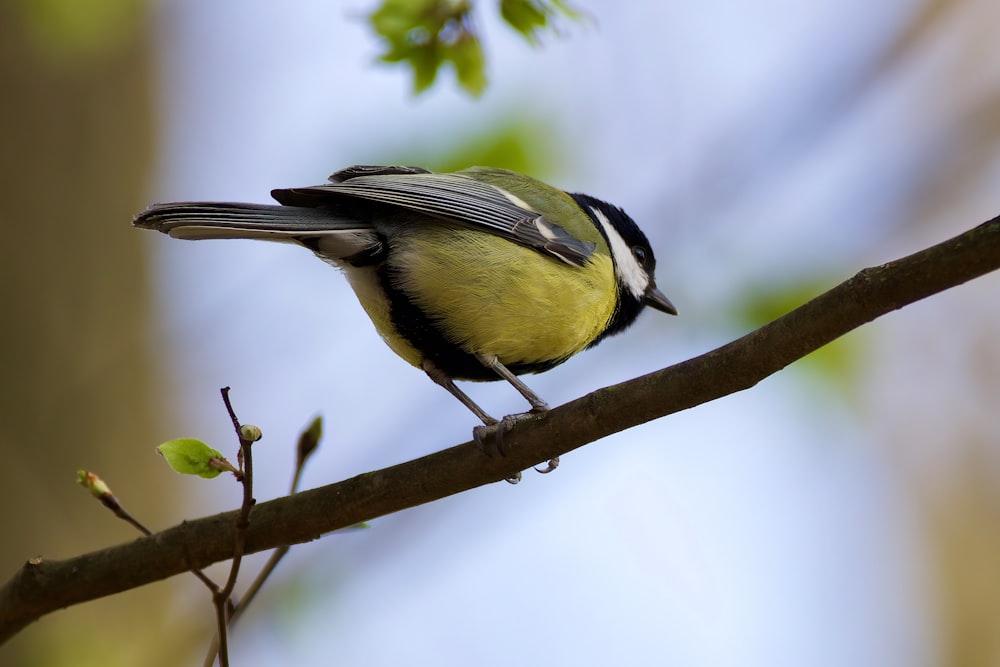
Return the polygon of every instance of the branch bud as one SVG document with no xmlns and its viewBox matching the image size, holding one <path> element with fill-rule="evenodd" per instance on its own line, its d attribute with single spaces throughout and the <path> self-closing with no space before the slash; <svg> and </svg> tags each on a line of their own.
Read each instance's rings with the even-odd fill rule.
<svg viewBox="0 0 1000 667">
<path fill-rule="evenodd" d="M 262 433 L 260 428 L 251 424 L 244 424 L 240 426 L 239 432 L 240 438 L 246 442 L 258 442 L 262 437 Z"/>
</svg>

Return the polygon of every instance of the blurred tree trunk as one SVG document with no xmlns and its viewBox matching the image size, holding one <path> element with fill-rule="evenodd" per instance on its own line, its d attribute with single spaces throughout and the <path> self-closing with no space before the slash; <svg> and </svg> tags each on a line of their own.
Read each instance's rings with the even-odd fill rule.
<svg viewBox="0 0 1000 667">
<path fill-rule="evenodd" d="M 942 663 L 955 667 L 994 667 L 1000 664 L 1000 497 L 997 462 L 1000 413 L 997 409 L 1000 389 L 1000 322 L 995 287 L 986 282 L 934 302 L 926 313 L 910 313 L 894 321 L 894 351 L 879 358 L 882 366 L 919 364 L 926 382 L 917 388 L 896 388 L 895 410 L 880 410 L 880 421 L 890 424 L 892 440 L 904 454 L 903 464 L 923 509 L 933 588 L 938 598 L 937 618 L 944 643 Z M 925 0 L 914 4 L 911 21 L 891 50 L 892 61 L 907 58 L 912 64 L 944 45 L 948 55 L 931 90 L 914 107 L 932 128 L 937 122 L 948 139 L 937 144 L 927 181 L 915 187 L 912 199 L 914 225 L 906 233 L 916 244 L 952 230 L 934 230 L 943 220 L 967 218 L 997 208 L 996 159 L 1000 145 L 1000 97 L 997 93 L 995 68 L 987 68 L 1000 14 L 997 3 L 986 0 Z M 941 322 L 962 323 L 949 327 L 947 336 L 924 335 Z M 954 394 L 956 386 L 971 387 L 966 393 Z"/>
<path fill-rule="evenodd" d="M 64 557 L 133 538 L 136 532 L 111 515 L 74 482 L 77 468 L 92 469 L 106 479 L 125 505 L 150 526 L 162 526 L 171 507 L 155 484 L 168 477 L 152 452 L 154 412 L 149 336 L 148 271 L 141 235 L 132 233 L 129 220 L 142 203 L 153 143 L 152 56 L 142 3 L 121 3 L 112 23 L 88 26 L 92 34 L 59 33 L 76 29 L 75 16 L 52 17 L 59 3 L 0 2 L 0 147 L 0 225 L 0 306 L 4 315 L 0 333 L 0 524 L 3 528 L 0 568 L 4 579 L 31 556 Z M 69 664 L 136 665 L 177 664 L 164 622 L 169 583 L 66 611 L 30 628 L 0 650 L 0 663 L 19 666 Z M 81 2 L 84 12 L 96 8 Z"/>
<path fill-rule="evenodd" d="M 997 489 L 996 474 L 983 473 L 983 469 L 973 469 L 978 464 L 971 461 L 962 483 L 951 487 L 931 499 L 928 524 L 934 537 L 933 552 L 938 578 L 937 587 L 943 603 L 941 611 L 947 643 L 949 664 L 958 667 L 991 667 L 1000 664 L 1000 493 Z M 980 461 L 987 468 L 990 461 Z"/>
</svg>

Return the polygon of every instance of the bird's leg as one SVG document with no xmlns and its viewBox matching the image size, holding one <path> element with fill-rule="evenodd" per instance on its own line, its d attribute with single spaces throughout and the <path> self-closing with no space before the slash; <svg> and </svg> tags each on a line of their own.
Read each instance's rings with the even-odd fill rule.
<svg viewBox="0 0 1000 667">
<path fill-rule="evenodd" d="M 477 446 L 488 456 L 492 457 L 494 451 L 503 456 L 505 452 L 503 446 L 503 433 L 513 427 L 513 422 L 499 421 L 488 414 L 466 394 L 454 384 L 452 378 L 439 369 L 429 360 L 423 360 L 422 368 L 431 380 L 445 389 L 476 415 L 485 425 L 473 427 L 473 439 Z M 521 478 L 520 471 L 506 480 L 512 484 L 517 484 Z M 491 445 L 487 445 L 491 434 L 495 434 Z"/>
<path fill-rule="evenodd" d="M 528 400 L 532 407 L 530 412 L 504 416 L 500 421 L 488 414 L 470 397 L 455 385 L 454 380 L 429 360 L 422 361 L 421 367 L 432 381 L 445 389 L 478 417 L 485 425 L 473 427 L 473 438 L 478 447 L 488 456 L 492 456 L 494 451 L 502 456 L 506 453 L 503 444 L 503 434 L 513 429 L 518 422 L 532 418 L 537 414 L 542 414 L 549 409 L 547 403 L 539 397 L 508 369 L 495 357 L 495 356 L 477 355 L 478 360 L 512 385 Z M 536 468 L 539 472 L 548 473 L 555 469 L 559 463 L 558 457 L 548 461 L 547 467 L 543 469 Z M 506 481 L 515 484 L 520 481 L 521 474 L 517 474 Z M 487 445 L 492 434 L 492 445 Z"/>
<path fill-rule="evenodd" d="M 493 426 L 499 421 L 488 414 L 465 393 L 455 385 L 453 380 L 430 361 L 425 359 L 422 363 L 422 368 L 431 380 L 445 389 L 469 409 L 487 426 Z"/>
<path fill-rule="evenodd" d="M 499 376 L 511 384 L 532 406 L 532 412 L 543 413 L 549 410 L 548 404 L 536 394 L 522 381 L 501 363 L 495 355 L 487 355 L 477 354 L 476 357 L 483 365 L 497 373 Z"/>
<path fill-rule="evenodd" d="M 495 355 L 486 355 L 476 354 L 477 359 L 485 366 L 489 368 L 511 384 L 532 406 L 530 413 L 523 413 L 504 416 L 497 427 L 497 434 L 498 450 L 502 451 L 502 432 L 510 431 L 516 423 L 532 417 L 531 413 L 544 414 L 549 410 L 548 404 L 536 394 L 519 378 L 501 363 Z M 551 472 L 559 466 L 559 458 L 555 457 L 549 460 L 545 468 L 535 468 L 535 470 L 543 474 Z"/>
</svg>

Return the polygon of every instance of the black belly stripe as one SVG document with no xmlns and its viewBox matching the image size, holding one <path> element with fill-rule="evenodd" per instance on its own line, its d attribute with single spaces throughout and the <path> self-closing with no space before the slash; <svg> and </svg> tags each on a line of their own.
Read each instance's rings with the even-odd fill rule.
<svg viewBox="0 0 1000 667">
<path fill-rule="evenodd" d="M 390 319 L 397 332 L 401 335 L 428 360 L 453 379 L 481 381 L 494 381 L 502 379 L 478 361 L 474 355 L 460 348 L 446 338 L 439 323 L 430 317 L 408 298 L 396 285 L 395 268 L 385 263 L 378 268 L 379 280 L 390 305 Z M 565 358 L 546 362 L 507 363 L 507 368 L 516 374 L 543 372 L 563 362 Z M 531 332 L 524 332 L 527 337 Z"/>
<path fill-rule="evenodd" d="M 387 296 L 390 306 L 390 318 L 397 332 L 401 335 L 427 359 L 449 376 L 457 379 L 494 380 L 501 379 L 494 373 L 485 367 L 472 355 L 457 347 L 444 336 L 437 323 L 408 298 L 397 286 L 396 269 L 388 264 L 382 264 L 379 268 L 378 273 L 381 286 Z"/>
</svg>

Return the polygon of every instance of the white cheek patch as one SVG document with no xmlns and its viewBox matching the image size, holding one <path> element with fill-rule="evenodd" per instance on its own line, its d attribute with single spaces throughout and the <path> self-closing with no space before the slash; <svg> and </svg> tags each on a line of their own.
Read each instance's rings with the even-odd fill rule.
<svg viewBox="0 0 1000 667">
<path fill-rule="evenodd" d="M 607 237 L 613 257 L 616 273 L 621 284 L 636 298 L 642 298 L 649 284 L 649 278 L 645 270 L 641 267 L 633 254 L 631 249 L 603 212 L 595 207 L 590 207 L 592 212 L 602 227 Z"/>
</svg>

